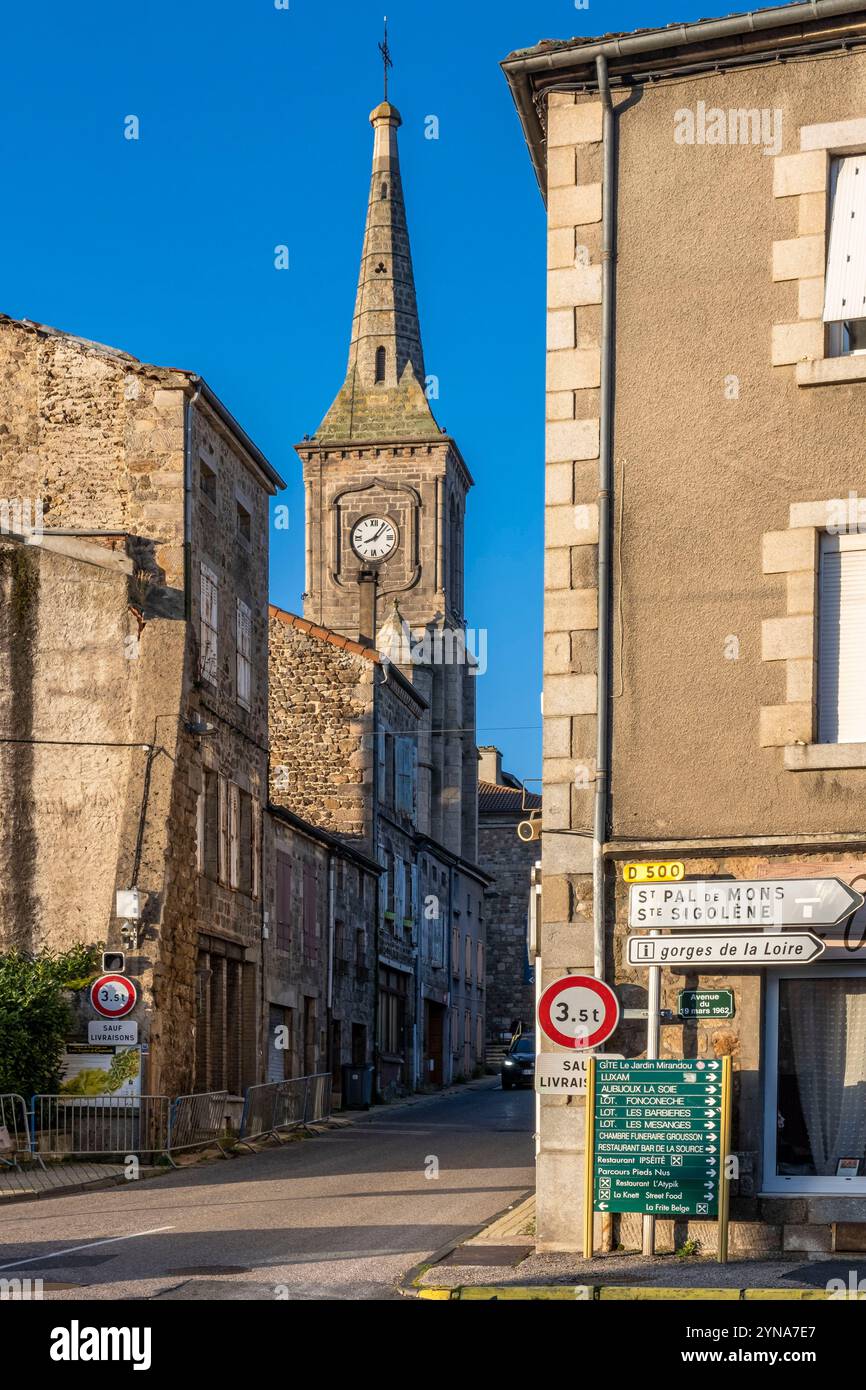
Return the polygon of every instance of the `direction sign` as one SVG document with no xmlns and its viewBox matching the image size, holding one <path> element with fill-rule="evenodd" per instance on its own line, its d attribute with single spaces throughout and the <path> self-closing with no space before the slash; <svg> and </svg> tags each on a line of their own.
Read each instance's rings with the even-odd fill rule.
<svg viewBox="0 0 866 1390">
<path fill-rule="evenodd" d="M 542 992 L 537 1009 L 539 1027 L 546 1037 L 558 1046 L 574 1049 L 599 1047 L 615 1031 L 619 1021 L 619 1005 L 616 994 L 606 983 L 592 976 L 574 974 L 563 977 L 548 985 Z"/>
<path fill-rule="evenodd" d="M 732 1018 L 734 1014 L 734 996 L 732 990 L 711 990 L 689 989 L 680 991 L 678 995 L 678 1014 L 683 1018 Z"/>
<path fill-rule="evenodd" d="M 632 886 L 629 891 L 629 926 L 655 928 L 711 928 L 737 926 L 833 926 L 844 920 L 861 907 L 866 899 L 838 878 L 815 879 L 704 881 Z"/>
<path fill-rule="evenodd" d="M 809 932 L 769 932 L 765 933 L 742 933 L 724 936 L 718 934 L 628 937 L 628 962 L 633 965 L 656 966 L 698 965 L 707 967 L 737 969 L 745 966 L 786 965 L 807 964 L 825 952 L 824 943 Z"/>
<path fill-rule="evenodd" d="M 717 1059 L 672 1061 L 655 1059 L 620 1062 L 596 1059 L 592 1114 L 593 1208 L 600 1211 L 629 1211 L 672 1216 L 688 1215 L 714 1217 L 718 1212 L 720 1177 L 724 1170 L 723 1138 L 724 1064 Z"/>
<path fill-rule="evenodd" d="M 90 987 L 90 1001 L 96 1012 L 106 1018 L 121 1018 L 130 1013 L 135 1006 L 137 998 L 135 986 L 127 977 L 117 974 L 101 975 Z"/>
</svg>

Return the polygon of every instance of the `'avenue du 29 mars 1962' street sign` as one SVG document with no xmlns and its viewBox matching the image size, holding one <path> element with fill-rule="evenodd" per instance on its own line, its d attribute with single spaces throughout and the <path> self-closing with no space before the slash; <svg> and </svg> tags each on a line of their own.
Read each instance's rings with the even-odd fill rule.
<svg viewBox="0 0 866 1390">
<path fill-rule="evenodd" d="M 864 897 L 837 878 L 814 879 L 714 881 L 710 880 L 662 884 L 633 885 L 629 890 L 629 926 L 649 928 L 694 928 L 709 929 L 736 926 L 795 926 L 812 927 L 833 926 L 843 921 L 864 904 Z"/>
</svg>

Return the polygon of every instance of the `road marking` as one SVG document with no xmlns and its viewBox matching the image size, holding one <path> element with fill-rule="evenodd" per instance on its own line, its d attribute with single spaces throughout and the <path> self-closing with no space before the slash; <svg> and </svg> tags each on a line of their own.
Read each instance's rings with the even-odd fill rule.
<svg viewBox="0 0 866 1390">
<path fill-rule="evenodd" d="M 151 1234 L 167 1231 L 176 1228 L 172 1226 L 164 1226 L 120 1237 L 110 1238 L 60 1250 L 47 1255 L 39 1255 L 0 1266 L 0 1270 L 17 1267 L 29 1263 L 44 1263 L 57 1257 L 107 1244 L 138 1238 Z"/>
</svg>

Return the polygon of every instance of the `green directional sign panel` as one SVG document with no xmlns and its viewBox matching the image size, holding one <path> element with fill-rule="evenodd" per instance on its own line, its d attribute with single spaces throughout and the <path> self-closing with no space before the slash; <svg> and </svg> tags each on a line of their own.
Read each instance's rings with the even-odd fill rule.
<svg viewBox="0 0 866 1390">
<path fill-rule="evenodd" d="M 732 990 L 710 990 L 689 989 L 678 992 L 678 1012 L 681 1018 L 732 1018 L 734 1014 L 734 997 Z"/>
<path fill-rule="evenodd" d="M 653 1215 L 713 1217 L 717 1215 L 723 1156 L 723 1065 L 718 1059 L 617 1061 L 597 1059 L 593 1101 L 593 1206 L 596 1211 L 638 1212 Z"/>
</svg>

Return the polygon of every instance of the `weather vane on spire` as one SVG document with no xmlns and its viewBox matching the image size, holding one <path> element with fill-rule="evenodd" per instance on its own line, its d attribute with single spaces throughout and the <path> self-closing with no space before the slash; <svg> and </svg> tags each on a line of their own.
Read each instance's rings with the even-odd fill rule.
<svg viewBox="0 0 866 1390">
<path fill-rule="evenodd" d="M 384 41 L 378 45 L 379 50 L 382 56 L 384 75 L 384 99 L 387 103 L 388 97 L 388 69 L 393 67 L 388 41 L 387 15 L 384 18 Z"/>
</svg>

